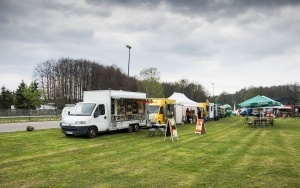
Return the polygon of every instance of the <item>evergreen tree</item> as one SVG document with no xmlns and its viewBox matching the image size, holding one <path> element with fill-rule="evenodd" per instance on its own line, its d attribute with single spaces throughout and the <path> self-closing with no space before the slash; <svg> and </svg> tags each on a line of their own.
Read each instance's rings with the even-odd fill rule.
<svg viewBox="0 0 300 188">
<path fill-rule="evenodd" d="M 25 96 L 24 97 L 23 93 L 27 86 L 26 85 L 23 80 L 22 81 L 18 87 L 17 91 L 16 89 L 15 98 L 15 107 L 18 109 L 25 109 L 27 108 L 26 104 L 27 102 Z"/>
<path fill-rule="evenodd" d="M 7 89 L 6 89 L 4 85 L 2 88 L 1 86 L 0 102 L 0 109 L 9 109 L 12 107 L 10 106 L 14 104 L 14 94 Z"/>
<path fill-rule="evenodd" d="M 26 103 L 25 105 L 27 109 L 35 109 L 41 105 L 42 103 L 42 98 L 41 100 L 42 92 L 38 90 L 38 84 L 35 82 L 34 82 L 27 87 L 26 86 L 22 93 L 25 98 Z"/>
<path fill-rule="evenodd" d="M 28 87 L 23 81 L 23 79 L 15 93 L 16 100 L 15 103 L 15 107 L 19 109 L 35 109 L 41 105 L 43 101 L 41 100 L 42 93 L 39 89 L 38 91 L 38 84 L 35 82 L 31 83 Z"/>
</svg>

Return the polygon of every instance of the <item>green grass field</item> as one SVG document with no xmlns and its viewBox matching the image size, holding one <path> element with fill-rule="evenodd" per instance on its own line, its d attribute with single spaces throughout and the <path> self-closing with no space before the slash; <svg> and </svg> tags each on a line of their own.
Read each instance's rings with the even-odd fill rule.
<svg viewBox="0 0 300 188">
<path fill-rule="evenodd" d="M 175 140 L 173 144 L 168 137 L 165 142 L 163 137 L 147 137 L 147 128 L 135 133 L 126 133 L 122 132 L 101 134 L 94 139 L 88 139 L 84 137 L 67 137 L 58 129 L 38 130 L 31 132 L 0 133 L 0 187 L 130 187 L 222 187 L 300 187 L 300 119 L 296 118 L 276 119 L 275 125 L 267 128 L 248 128 L 243 122 L 243 117 L 229 117 L 206 123 L 206 129 L 207 133 L 203 135 L 195 134 L 195 124 L 177 125 L 179 136 L 179 141 Z"/>
</svg>

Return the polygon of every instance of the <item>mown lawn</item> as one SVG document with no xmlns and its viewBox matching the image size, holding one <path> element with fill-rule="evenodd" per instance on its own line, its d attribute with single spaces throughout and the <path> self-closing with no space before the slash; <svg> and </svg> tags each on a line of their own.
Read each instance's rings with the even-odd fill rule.
<svg viewBox="0 0 300 188">
<path fill-rule="evenodd" d="M 243 117 L 231 117 L 206 123 L 207 134 L 203 135 L 195 134 L 195 124 L 177 125 L 179 136 L 179 141 L 175 140 L 173 144 L 168 137 L 165 142 L 163 137 L 147 137 L 147 130 L 143 129 L 137 133 L 126 133 L 122 132 L 101 134 L 94 139 L 87 139 L 83 137 L 74 137 L 68 138 L 57 129 L 41 130 L 30 132 L 0 133 L 0 187 L 130 187 L 244 187 L 300 187 L 300 118 L 276 119 L 274 127 L 264 128 L 248 128 L 243 122 Z"/>
</svg>

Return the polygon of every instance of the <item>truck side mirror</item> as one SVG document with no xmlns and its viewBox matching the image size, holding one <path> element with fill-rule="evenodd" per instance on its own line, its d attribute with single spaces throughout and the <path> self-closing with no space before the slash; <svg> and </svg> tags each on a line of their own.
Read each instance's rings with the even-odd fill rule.
<svg viewBox="0 0 300 188">
<path fill-rule="evenodd" d="M 100 113 L 99 114 L 99 110 L 96 110 L 94 114 L 94 118 L 95 118 L 99 117 Z"/>
</svg>

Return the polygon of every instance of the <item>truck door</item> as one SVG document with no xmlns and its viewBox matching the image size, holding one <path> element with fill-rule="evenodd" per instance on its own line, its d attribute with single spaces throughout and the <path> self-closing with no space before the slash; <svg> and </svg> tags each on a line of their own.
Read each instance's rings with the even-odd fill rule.
<svg viewBox="0 0 300 188">
<path fill-rule="evenodd" d="M 165 123 L 164 119 L 165 113 L 164 106 L 160 106 L 158 117 L 159 123 L 161 124 Z"/>
<path fill-rule="evenodd" d="M 96 108 L 94 114 L 93 124 L 97 125 L 98 131 L 103 131 L 107 130 L 108 126 L 108 114 L 107 105 L 105 104 L 99 104 Z"/>
</svg>

